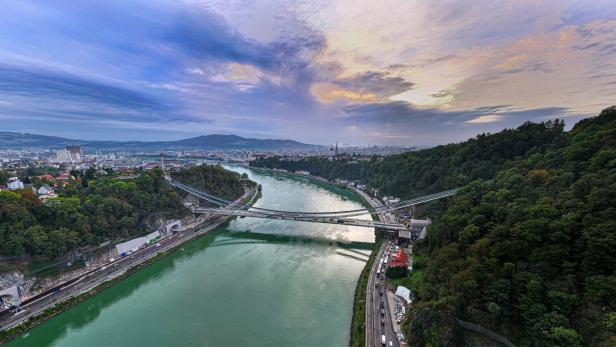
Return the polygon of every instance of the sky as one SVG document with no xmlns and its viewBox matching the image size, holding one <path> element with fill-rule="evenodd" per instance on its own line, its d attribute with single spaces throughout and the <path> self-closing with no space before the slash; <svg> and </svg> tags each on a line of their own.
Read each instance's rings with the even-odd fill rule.
<svg viewBox="0 0 616 347">
<path fill-rule="evenodd" d="M 481 0 L 456 1 L 386 0 L 266 1 L 234 0 L 212 1 L 109 0 L 103 1 L 3 0 L 0 15 L 0 131 L 16 131 L 83 139 L 120 140 L 173 140 L 214 133 L 261 138 L 289 138 L 309 143 L 328 144 L 334 143 L 427 146 L 461 141 L 481 133 L 516 127 L 527 121 L 543 121 L 556 118 L 564 119 L 568 126 L 616 103 L 616 0 L 571 1 Z"/>
</svg>

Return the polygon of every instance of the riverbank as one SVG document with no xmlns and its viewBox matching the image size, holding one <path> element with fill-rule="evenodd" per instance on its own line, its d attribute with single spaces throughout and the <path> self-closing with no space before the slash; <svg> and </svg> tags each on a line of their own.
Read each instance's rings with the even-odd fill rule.
<svg viewBox="0 0 616 347">
<path fill-rule="evenodd" d="M 23 313 L 12 316 L 13 320 L 4 325 L 0 335 L 0 343 L 5 343 L 23 334 L 47 320 L 75 305 L 95 295 L 162 258 L 175 252 L 189 242 L 220 228 L 235 217 L 218 217 L 217 219 L 196 226 L 190 229 L 161 240 L 158 244 L 149 246 L 134 253 L 130 256 L 118 259 L 114 264 L 104 266 L 94 270 L 77 281 L 69 284 L 57 292 L 45 297 L 28 307 Z M 261 195 L 260 189 L 250 191 L 251 196 L 244 196 L 238 200 L 245 204 L 254 204 Z M 121 261 L 126 261 L 119 267 Z"/>
<path fill-rule="evenodd" d="M 377 257 L 378 251 L 382 246 L 383 240 L 381 236 L 377 235 L 377 241 L 373 246 L 371 254 L 369 259 L 361 273 L 357 283 L 354 295 L 353 312 L 350 333 L 350 340 L 349 345 L 355 347 L 361 347 L 366 345 L 366 319 L 367 315 L 366 310 L 366 293 L 369 281 L 370 272 Z"/>
<path fill-rule="evenodd" d="M 372 205 L 358 192 L 356 188 L 349 187 L 349 186 L 329 181 L 322 177 L 310 175 L 294 173 L 294 172 L 277 171 L 267 168 L 255 167 L 243 165 L 238 165 L 238 166 L 255 171 L 260 172 L 279 175 L 283 177 L 300 178 L 305 179 L 318 186 L 326 188 L 334 188 L 343 190 L 346 193 L 353 196 L 357 200 L 365 207 L 371 207 Z M 378 221 L 379 219 L 377 215 L 373 215 L 371 219 Z"/>
<path fill-rule="evenodd" d="M 366 306 L 367 292 L 370 275 L 375 261 L 383 243 L 383 238 L 376 232 L 376 238 L 371 251 L 370 257 L 361 272 L 357 282 L 354 294 L 352 319 L 350 329 L 350 336 L 349 345 L 355 347 L 362 347 L 366 345 L 366 324 L 368 317 Z M 348 186 L 336 184 L 328 181 L 324 178 L 310 175 L 276 171 L 266 168 L 247 167 L 258 171 L 278 174 L 283 176 L 298 177 L 304 178 L 320 185 L 325 184 L 344 189 L 358 199 L 364 207 L 376 207 L 375 203 L 366 197 L 364 193 Z M 376 221 L 380 221 L 379 215 L 372 215 L 372 219 Z"/>
<path fill-rule="evenodd" d="M 383 238 L 375 229 L 376 239 L 369 260 L 366 264 L 359 277 L 354 296 L 353 312 L 353 316 L 350 334 L 350 346 L 355 347 L 361 347 L 366 346 L 366 327 L 369 317 L 369 313 L 367 309 L 368 291 L 368 287 L 372 270 L 374 267 L 374 263 L 378 256 L 383 245 Z M 378 207 L 362 192 L 357 190 L 357 188 L 353 188 L 355 194 L 359 196 L 362 201 L 369 207 Z M 373 220 L 380 221 L 380 215 L 372 215 Z"/>
</svg>

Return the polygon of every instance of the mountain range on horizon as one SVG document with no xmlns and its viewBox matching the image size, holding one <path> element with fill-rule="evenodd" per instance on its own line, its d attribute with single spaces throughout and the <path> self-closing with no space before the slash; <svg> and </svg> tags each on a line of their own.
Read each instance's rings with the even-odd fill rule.
<svg viewBox="0 0 616 347">
<path fill-rule="evenodd" d="M 78 140 L 53 136 L 13 132 L 0 132 L 0 149 L 36 149 L 40 148 L 57 149 L 72 145 L 77 145 L 86 149 L 103 150 L 115 150 L 119 149 L 130 150 L 185 150 L 192 149 L 215 150 L 308 150 L 321 148 L 321 145 L 309 144 L 287 139 L 266 139 L 246 138 L 234 135 L 211 134 L 173 141 L 116 141 L 94 140 Z"/>
</svg>

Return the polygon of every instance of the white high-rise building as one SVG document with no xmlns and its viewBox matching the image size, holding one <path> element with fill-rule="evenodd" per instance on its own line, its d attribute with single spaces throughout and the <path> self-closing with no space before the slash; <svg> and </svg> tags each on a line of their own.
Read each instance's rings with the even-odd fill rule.
<svg viewBox="0 0 616 347">
<path fill-rule="evenodd" d="M 63 163 L 76 163 L 81 162 L 83 157 L 81 149 L 79 146 L 67 146 L 65 149 L 56 151 L 56 162 Z"/>
<path fill-rule="evenodd" d="M 71 158 L 71 154 L 68 150 L 62 149 L 64 150 L 60 150 L 56 151 L 56 161 L 60 163 L 68 163 L 72 161 Z"/>
</svg>

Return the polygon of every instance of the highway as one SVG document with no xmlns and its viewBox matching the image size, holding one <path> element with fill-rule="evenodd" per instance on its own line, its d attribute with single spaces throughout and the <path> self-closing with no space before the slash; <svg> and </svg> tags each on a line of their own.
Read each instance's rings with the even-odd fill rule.
<svg viewBox="0 0 616 347">
<path fill-rule="evenodd" d="M 181 245 L 189 240 L 207 233 L 215 229 L 225 222 L 230 217 L 224 216 L 219 216 L 212 220 L 175 234 L 160 240 L 158 243 L 147 246 L 127 256 L 118 258 L 112 262 L 89 271 L 60 285 L 46 291 L 20 304 L 23 311 L 15 314 L 6 314 L 0 317 L 0 330 L 4 330 L 12 327 L 56 304 L 81 293 L 88 291 L 101 284 L 124 274 L 127 270 L 144 262 L 159 254 L 170 250 Z M 250 190 L 237 200 L 239 201 L 252 194 L 251 203 L 256 196 L 256 191 Z"/>
<path fill-rule="evenodd" d="M 366 295 L 366 347 L 382 347 L 381 339 L 384 334 L 388 345 L 391 340 L 394 347 L 400 345 L 393 329 L 390 310 L 386 297 L 386 284 L 384 270 L 377 276 L 378 267 L 387 247 L 387 241 L 384 240 L 378 252 L 369 274 Z M 355 189 L 360 195 L 374 207 L 382 205 L 380 201 L 371 197 L 361 190 Z M 379 216 L 384 223 L 393 223 L 395 218 L 390 214 L 386 212 L 380 212 Z M 384 311 L 384 315 L 381 315 L 381 303 Z"/>
</svg>

